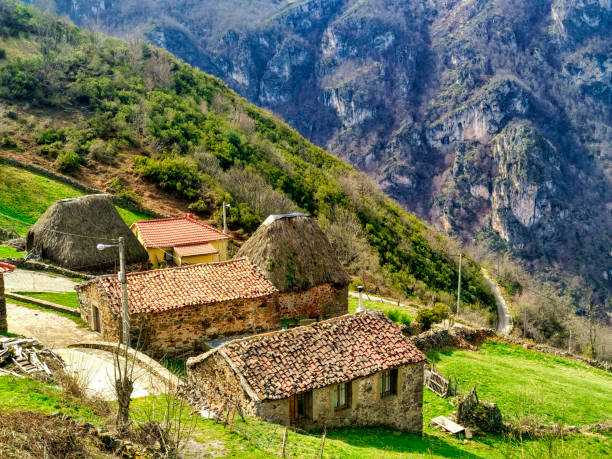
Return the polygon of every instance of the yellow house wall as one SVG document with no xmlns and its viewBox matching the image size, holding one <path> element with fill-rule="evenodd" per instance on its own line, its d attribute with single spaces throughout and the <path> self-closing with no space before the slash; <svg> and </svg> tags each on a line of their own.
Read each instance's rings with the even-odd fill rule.
<svg viewBox="0 0 612 459">
<path fill-rule="evenodd" d="M 219 257 L 220 253 L 215 253 L 217 254 L 212 254 L 196 256 L 180 257 L 175 254 L 175 261 L 178 266 L 180 266 L 184 263 L 194 264 L 201 263 L 208 263 L 220 261 Z"/>
<path fill-rule="evenodd" d="M 145 248 L 148 253 L 150 262 L 154 267 L 158 267 L 161 264 L 165 264 L 165 252 L 173 253 L 175 258 L 175 262 L 179 267 L 183 262 L 192 264 L 201 263 L 207 263 L 227 260 L 227 253 L 228 239 L 212 241 L 209 243 L 218 250 L 218 254 L 213 254 L 189 257 L 182 259 L 175 254 L 172 247 L 156 248 Z M 136 226 L 130 229 L 136 236 L 139 242 L 144 246 L 144 242 L 141 237 Z"/>
</svg>

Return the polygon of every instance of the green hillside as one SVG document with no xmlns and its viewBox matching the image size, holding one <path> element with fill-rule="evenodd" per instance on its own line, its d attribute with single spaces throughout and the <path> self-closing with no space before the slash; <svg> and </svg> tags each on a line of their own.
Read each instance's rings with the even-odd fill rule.
<svg viewBox="0 0 612 459">
<path fill-rule="evenodd" d="M 221 201 L 229 202 L 229 228 L 249 234 L 270 213 L 301 210 L 316 216 L 348 268 L 370 287 L 393 287 L 409 297 L 432 298 L 452 304 L 457 281 L 456 247 L 384 195 L 362 173 L 308 142 L 284 123 L 236 95 L 215 78 L 194 69 L 164 51 L 145 44 L 131 44 L 79 29 L 71 24 L 45 16 L 11 0 L 0 0 L 0 61 L 0 143 L 6 154 L 25 162 L 34 154 L 49 167 L 80 178 L 86 172 L 93 173 L 115 167 L 115 189 L 125 197 L 138 201 L 139 197 L 122 178 L 138 172 L 140 179 L 158 187 L 205 218 L 219 219 Z M 483 308 L 493 308 L 494 300 L 486 288 L 477 265 L 466 257 L 462 280 L 462 301 Z M 26 202 L 22 211 L 32 221 L 43 204 Z M 12 201 L 0 201 L 4 209 L 18 209 Z"/>
<path fill-rule="evenodd" d="M 20 168 L 0 164 L 0 228 L 11 229 L 24 236 L 29 226 L 34 223 L 46 210 L 56 200 L 84 195 L 85 193 L 66 184 L 36 174 Z M 128 226 L 136 220 L 143 220 L 152 218 L 117 206 L 118 211 Z"/>
</svg>

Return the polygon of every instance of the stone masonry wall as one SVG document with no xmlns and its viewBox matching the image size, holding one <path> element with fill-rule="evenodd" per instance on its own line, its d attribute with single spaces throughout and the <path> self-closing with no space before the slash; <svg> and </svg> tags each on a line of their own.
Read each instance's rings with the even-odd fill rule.
<svg viewBox="0 0 612 459">
<path fill-rule="evenodd" d="M 423 363 L 398 368 L 398 393 L 381 399 L 380 392 L 380 377 L 379 373 L 366 377 L 357 379 L 352 381 L 352 393 L 350 406 L 342 410 L 334 410 L 334 386 L 328 386 L 313 391 L 313 408 L 312 419 L 303 419 L 298 425 L 303 428 L 308 429 L 327 427 L 358 426 L 385 426 L 395 429 L 422 434 L 423 372 Z M 265 420 L 287 425 L 289 421 L 289 399 L 262 401 L 258 407 L 258 415 Z"/>
<path fill-rule="evenodd" d="M 311 318 L 329 318 L 343 315 L 348 313 L 348 287 L 339 287 L 330 283 L 326 283 L 311 288 L 305 291 L 293 292 L 286 292 L 279 294 L 279 311 L 281 318 L 292 318 L 296 317 Z"/>
<path fill-rule="evenodd" d="M 140 343 L 139 348 L 155 356 L 173 356 L 194 354 L 207 350 L 205 342 L 226 337 L 244 334 L 253 334 L 281 328 L 281 319 L 296 318 L 328 318 L 348 313 L 348 288 L 337 288 L 332 284 L 323 284 L 302 292 L 292 292 L 272 295 L 264 298 L 240 300 L 188 307 L 157 313 L 144 313 L 132 315 L 130 319 L 132 340 Z M 100 312 L 102 339 L 109 341 L 118 341 L 120 334 L 120 318 L 111 311 L 94 282 L 77 292 L 82 318 L 93 328 L 93 306 L 97 306 Z"/>
<path fill-rule="evenodd" d="M 265 298 L 241 300 L 189 307 L 158 313 L 137 314 L 131 317 L 131 329 L 142 331 L 143 349 L 156 356 L 175 356 L 183 354 L 193 354 L 206 350 L 205 342 L 230 336 L 250 333 L 254 334 L 280 328 L 280 321 L 274 296 Z"/>
<path fill-rule="evenodd" d="M 245 393 L 240 384 L 234 372 L 222 356 L 217 353 L 213 353 L 203 361 L 191 367 L 188 366 L 188 384 L 195 387 L 203 394 L 206 399 L 206 403 L 219 406 L 227 402 L 232 403 L 239 407 L 244 415 L 256 416 L 254 404 L 251 400 Z"/>
<path fill-rule="evenodd" d="M 111 311 L 105 299 L 101 296 L 97 287 L 93 283 L 77 291 L 77 295 L 79 302 L 79 310 L 82 318 L 89 326 L 94 331 L 93 307 L 97 307 L 100 315 L 100 330 L 101 337 L 104 341 L 117 342 L 120 340 L 121 326 L 120 318 Z"/>
</svg>

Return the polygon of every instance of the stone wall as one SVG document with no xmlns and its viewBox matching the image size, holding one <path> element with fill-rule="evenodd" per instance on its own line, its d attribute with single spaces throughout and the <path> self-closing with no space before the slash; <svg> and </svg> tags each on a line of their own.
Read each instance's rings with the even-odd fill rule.
<svg viewBox="0 0 612 459">
<path fill-rule="evenodd" d="M 348 287 L 339 287 L 330 283 L 326 283 L 311 288 L 305 291 L 291 292 L 284 292 L 279 294 L 279 313 L 281 318 L 329 318 L 343 315 L 348 313 Z"/>
<path fill-rule="evenodd" d="M 0 274 L 0 331 L 6 332 L 8 329 L 7 320 L 6 301 L 4 293 L 5 293 L 4 286 L 4 278 L 2 274 Z"/>
<path fill-rule="evenodd" d="M 121 326 L 121 322 L 118 316 L 111 311 L 106 301 L 101 295 L 95 283 L 91 283 L 85 287 L 77 290 L 77 294 L 79 302 L 79 308 L 81 317 L 89 326 L 93 330 L 95 329 L 94 325 L 93 312 L 94 307 L 98 308 L 100 316 L 100 333 L 103 340 L 111 342 L 117 342 L 120 340 Z"/>
<path fill-rule="evenodd" d="M 398 394 L 380 398 L 380 373 L 352 380 L 350 404 L 348 408 L 340 410 L 334 408 L 334 385 L 314 390 L 312 396 L 312 419 L 303 419 L 293 424 L 301 428 L 312 429 L 327 427 L 360 426 L 384 426 L 394 429 L 422 434 L 423 372 L 423 362 L 398 368 Z M 224 358 L 214 351 L 206 357 L 200 357 L 192 363 L 188 362 L 188 383 L 202 392 L 207 400 L 206 406 L 220 406 L 229 401 L 239 406 L 245 415 L 256 416 L 266 421 L 287 425 L 291 423 L 289 416 L 289 399 L 253 401 L 241 386 L 235 373 Z"/>
<path fill-rule="evenodd" d="M 244 334 L 253 334 L 280 329 L 282 319 L 313 317 L 318 318 L 326 318 L 346 314 L 348 305 L 346 288 L 338 288 L 330 284 L 324 284 L 302 292 L 275 294 L 264 298 L 240 300 L 187 307 L 164 312 L 133 314 L 130 319 L 132 340 L 139 343 L 141 349 L 155 356 L 168 356 L 193 355 L 208 349 L 205 343 L 212 340 Z M 109 341 L 117 341 L 120 335 L 120 320 L 110 309 L 101 295 L 95 282 L 78 291 L 79 302 L 82 318 L 93 328 L 93 306 L 99 307 L 103 339 Z"/>
<path fill-rule="evenodd" d="M 358 426 L 384 426 L 394 429 L 422 434 L 423 367 L 423 363 L 408 365 L 398 369 L 398 394 L 380 398 L 380 377 L 378 373 L 370 376 L 353 380 L 351 389 L 352 393 L 350 407 L 340 410 L 334 410 L 334 385 L 314 390 L 312 395 L 313 405 L 312 419 L 302 419 L 297 425 L 306 429 L 329 427 Z M 258 415 L 263 419 L 285 425 L 289 423 L 289 399 L 262 401 L 258 407 Z"/>
<path fill-rule="evenodd" d="M 188 385 L 196 388 L 204 395 L 205 399 L 203 406 L 207 408 L 214 406 L 220 406 L 226 403 L 231 403 L 240 408 L 244 415 L 252 416 L 256 416 L 255 404 L 243 389 L 235 373 L 228 364 L 226 360 L 216 352 L 212 351 L 207 358 L 201 360 L 196 364 L 190 367 L 189 362 L 187 367 L 188 379 Z"/>
<path fill-rule="evenodd" d="M 222 338 L 249 333 L 254 334 L 280 328 L 280 322 L 274 296 L 265 298 L 240 300 L 188 307 L 158 313 L 136 314 L 131 317 L 131 326 L 134 332 L 141 331 L 143 341 L 142 346 L 153 355 L 162 355 L 173 356 L 194 354 L 208 349 L 204 342 Z"/>
</svg>

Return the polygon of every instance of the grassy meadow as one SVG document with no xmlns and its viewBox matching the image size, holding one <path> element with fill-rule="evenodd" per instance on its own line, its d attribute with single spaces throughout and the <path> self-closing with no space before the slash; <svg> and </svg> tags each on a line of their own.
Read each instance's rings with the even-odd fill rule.
<svg viewBox="0 0 612 459">
<path fill-rule="evenodd" d="M 450 457 L 473 458 L 588 458 L 608 457 L 612 452 L 611 435 L 597 432 L 561 437 L 552 436 L 535 439 L 519 439 L 505 435 L 480 435 L 468 440 L 461 437 L 455 437 L 429 427 L 429 420 L 440 415 L 450 415 L 454 408 L 450 399 L 443 399 L 425 389 L 423 408 L 424 436 L 403 433 L 383 428 L 352 428 L 329 430 L 326 436 L 324 457 L 337 458 L 437 458 Z M 552 386 L 551 391 L 542 386 L 540 402 L 531 404 L 531 413 L 538 415 L 556 412 L 550 419 L 566 419 L 575 423 L 604 421 L 610 409 L 611 397 L 602 397 L 611 387 L 608 373 L 598 371 L 566 359 L 560 359 L 506 344 L 488 342 L 477 352 L 458 351 L 434 355 L 438 366 L 446 371 L 456 367 L 460 381 L 466 378 L 457 370 L 470 368 L 470 362 L 476 362 L 473 366 L 480 384 L 479 393 L 482 399 L 498 402 L 505 417 L 513 414 L 510 404 L 514 402 L 514 393 L 521 393 L 515 386 L 525 384 L 525 377 L 541 378 L 551 376 L 564 379 L 565 391 L 561 392 L 558 386 Z M 213 421 L 191 416 L 187 409 L 180 415 L 190 439 L 188 457 L 212 456 L 217 457 L 267 458 L 280 452 L 283 427 L 252 419 L 243 421 L 237 417 L 234 432 Z M 5 411 L 26 409 L 45 412 L 60 411 L 102 426 L 106 420 L 88 406 L 58 390 L 34 381 L 0 376 L 0 405 Z M 287 457 L 318 457 L 321 431 L 307 434 L 288 432 Z M 132 401 L 132 416 L 136 425 L 151 418 L 153 412 L 161 416 L 165 405 L 165 396 L 150 396 Z M 499 373 L 499 368 L 506 360 L 508 366 L 505 372 Z M 563 399 L 566 409 L 558 407 Z"/>
<path fill-rule="evenodd" d="M 68 185 L 34 173 L 26 170 L 6 165 L 0 163 L 0 227 L 7 229 L 13 229 L 22 236 L 26 234 L 28 229 L 46 210 L 56 200 L 84 195 L 85 193 Z M 150 217 L 125 209 L 116 208 L 128 226 L 135 221 L 149 219 Z"/>
<path fill-rule="evenodd" d="M 76 292 L 15 292 L 18 294 L 33 298 L 42 300 L 61 305 L 75 309 L 79 308 L 78 307 L 78 298 Z"/>
<path fill-rule="evenodd" d="M 410 311 L 404 308 L 385 303 L 363 299 L 363 304 L 366 309 L 371 309 L 380 310 L 392 320 L 398 323 L 409 324 L 416 317 Z M 354 313 L 358 306 L 358 298 L 348 296 L 348 313 Z"/>
<path fill-rule="evenodd" d="M 477 385 L 480 399 L 498 404 L 504 416 L 535 416 L 548 423 L 562 423 L 574 425 L 581 425 L 602 422 L 612 422 L 612 373 L 597 369 L 573 360 L 524 349 L 522 347 L 491 341 L 484 344 L 478 352 L 459 350 L 432 353 L 428 356 L 434 361 L 437 368 L 449 376 L 456 377 L 461 388 L 466 391 Z"/>
</svg>

